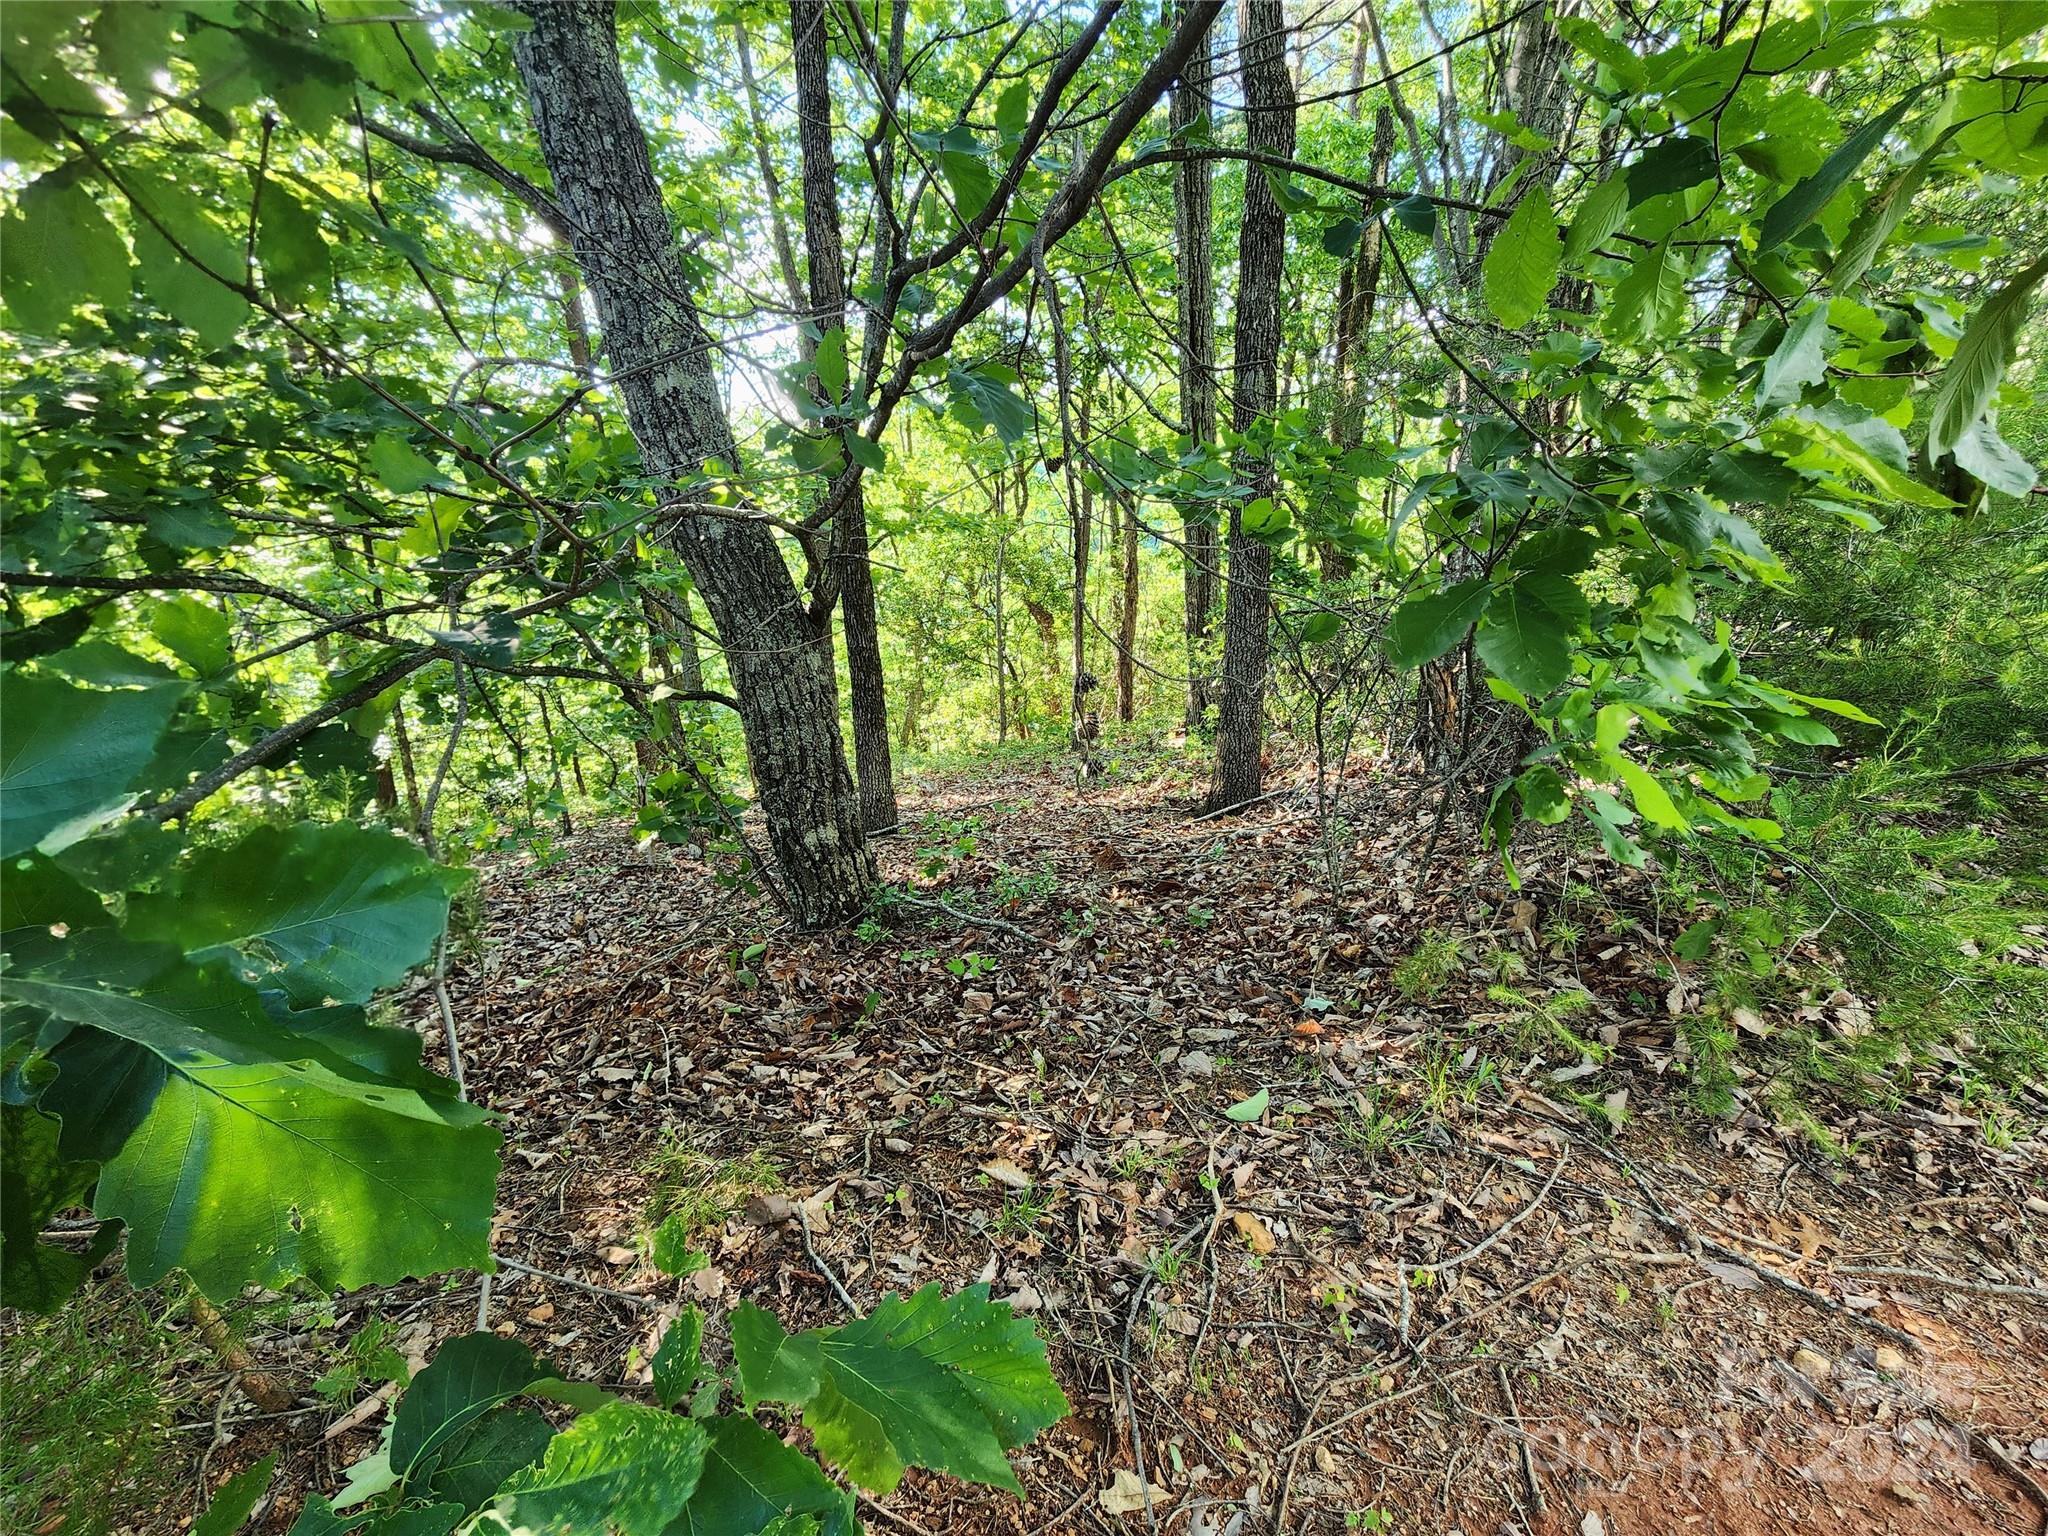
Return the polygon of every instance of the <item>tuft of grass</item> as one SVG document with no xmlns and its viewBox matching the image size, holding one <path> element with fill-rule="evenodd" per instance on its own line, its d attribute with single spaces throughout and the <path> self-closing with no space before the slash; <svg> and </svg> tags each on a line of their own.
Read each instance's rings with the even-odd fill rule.
<svg viewBox="0 0 2048 1536">
<path fill-rule="evenodd" d="M 1581 1035 L 1566 1021 L 1592 1006 L 1593 998 L 1583 991 L 1565 990 L 1541 1000 L 1501 984 L 1488 989 L 1489 1000 L 1515 1010 L 1512 1026 L 1520 1048 L 1531 1051 L 1556 1043 L 1584 1058 L 1604 1063 L 1613 1055 L 1610 1047 Z"/>
<path fill-rule="evenodd" d="M 650 1231 L 673 1222 L 685 1242 L 733 1217 L 751 1196 L 770 1193 L 781 1185 L 780 1174 L 769 1156 L 756 1150 L 736 1159 L 719 1160 L 690 1147 L 679 1135 L 670 1132 L 645 1166 L 651 1185 L 642 1225 Z"/>
<path fill-rule="evenodd" d="M 1463 957 L 1461 942 L 1454 936 L 1432 928 L 1425 933 L 1415 949 L 1395 965 L 1391 974 L 1392 983 L 1406 998 L 1428 1000 L 1441 991 Z"/>
<path fill-rule="evenodd" d="M 167 1454 L 172 1416 L 164 1385 L 179 1352 L 177 1342 L 124 1286 L 87 1290 L 49 1319 L 12 1314 L 0 1343 L 0 1531 L 60 1531 L 65 1536 L 99 1536 L 113 1529 L 150 1529 L 166 1500 L 176 1497 L 180 1459 Z"/>
</svg>

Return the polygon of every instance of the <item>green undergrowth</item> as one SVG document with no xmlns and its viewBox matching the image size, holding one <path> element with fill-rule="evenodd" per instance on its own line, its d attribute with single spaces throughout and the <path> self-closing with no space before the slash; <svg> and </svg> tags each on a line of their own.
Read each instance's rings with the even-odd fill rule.
<svg viewBox="0 0 2048 1536">
<path fill-rule="evenodd" d="M 2048 971 L 2022 957 L 2048 944 L 2048 818 L 2039 787 L 1993 776 L 1955 776 L 1909 757 L 1878 754 L 1830 778 L 1789 781 L 1774 793 L 1774 813 L 1786 830 L 1782 845 L 1763 848 L 1703 847 L 1672 874 L 1667 891 L 1685 910 L 1716 913 L 1679 936 L 1681 951 L 1692 937 L 1705 997 L 1699 1014 L 1687 1023 L 1695 1089 L 1709 1108 L 1724 1108 L 1738 1057 L 1766 1073 L 1765 1096 L 1784 1120 L 1805 1124 L 1808 1098 L 1829 1092 L 1877 1104 L 1894 1102 L 1933 1073 L 1941 1088 L 1982 1118 L 1993 1141 L 2014 1134 L 2027 1113 L 2020 1088 L 2048 1084 Z M 1760 1040 L 1736 1027 L 1742 1009 L 1769 1021 L 1770 1036 Z"/>
<path fill-rule="evenodd" d="M 180 1353 L 176 1339 L 148 1309 L 150 1300 L 119 1284 L 88 1290 L 74 1305 L 48 1319 L 10 1312 L 0 1335 L 0 1531 L 61 1531 L 66 1536 L 94 1536 L 117 1529 L 144 1529 L 146 1515 L 174 1493 L 176 1459 L 167 1455 L 173 1411 L 166 1395 L 170 1372 Z"/>
<path fill-rule="evenodd" d="M 688 1241 L 734 1216 L 750 1197 L 776 1191 L 782 1179 L 772 1159 L 758 1150 L 735 1159 L 719 1160 L 689 1146 L 683 1138 L 670 1132 L 647 1162 L 649 1189 L 643 1221 L 649 1231 L 665 1227 Z"/>
</svg>

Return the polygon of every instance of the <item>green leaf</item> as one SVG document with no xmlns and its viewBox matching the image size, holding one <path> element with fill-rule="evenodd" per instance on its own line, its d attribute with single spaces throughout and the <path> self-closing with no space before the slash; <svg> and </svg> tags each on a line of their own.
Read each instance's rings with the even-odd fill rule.
<svg viewBox="0 0 2048 1536">
<path fill-rule="evenodd" d="M 1538 824 L 1555 825 L 1566 819 L 1571 807 L 1570 795 L 1564 781 L 1555 768 L 1546 763 L 1539 763 L 1525 770 L 1516 781 L 1524 816 Z"/>
<path fill-rule="evenodd" d="M 1342 630 L 1342 621 L 1336 613 L 1319 611 L 1307 615 L 1302 621 L 1297 632 L 1303 644 L 1323 644 L 1336 637 Z"/>
<path fill-rule="evenodd" d="M 230 646 L 231 626 L 228 617 L 217 608 L 190 596 L 160 600 L 151 615 L 150 628 L 153 635 L 203 680 L 226 670 L 232 658 Z"/>
<path fill-rule="evenodd" d="M 1389 211 L 1396 221 L 1413 233 L 1426 237 L 1433 236 L 1437 225 L 1438 209 L 1434 200 L 1419 193 L 1410 195 L 1392 204 Z"/>
<path fill-rule="evenodd" d="M 1850 135 L 1813 174 L 1796 185 L 1768 208 L 1759 227 L 1758 254 L 1773 250 L 1813 222 L 1841 188 L 1911 108 L 1931 82 L 1917 83 L 1879 116 Z"/>
<path fill-rule="evenodd" d="M 209 221 L 196 216 L 181 222 L 172 230 L 185 254 L 153 224 L 140 220 L 135 227 L 135 252 L 145 292 L 167 314 L 191 330 L 204 348 L 216 349 L 232 341 L 251 312 L 247 299 L 229 285 L 243 281 L 244 258 L 229 233 Z"/>
<path fill-rule="evenodd" d="M 2033 466 L 2005 441 L 1988 418 L 1981 418 L 1965 431 L 1952 449 L 1956 464 L 1983 483 L 2010 496 L 2021 497 L 2030 495 L 2039 481 L 2039 475 Z"/>
<path fill-rule="evenodd" d="M 414 448 L 403 433 L 394 431 L 381 434 L 371 445 L 368 457 L 370 470 L 388 489 L 398 494 L 408 494 L 442 481 L 443 477 L 434 462 Z"/>
<path fill-rule="evenodd" d="M 886 466 L 886 449 L 882 443 L 870 440 L 852 427 L 844 429 L 842 436 L 846 450 L 853 460 L 865 470 L 872 472 L 881 472 Z"/>
<path fill-rule="evenodd" d="M 1891 178 L 1882 191 L 1860 210 L 1841 243 L 1827 280 L 1837 291 L 1850 287 L 1867 271 L 1876 256 L 1910 210 L 1915 196 L 1931 170 L 1936 157 L 1943 152 L 1956 129 L 1952 126 L 1941 133 L 1909 165 Z"/>
<path fill-rule="evenodd" d="M 1626 219 L 1629 206 L 1629 188 L 1625 175 L 1617 174 L 1608 178 L 1587 194 L 1575 214 L 1565 239 L 1563 258 L 1565 263 L 1575 266 L 1621 228 Z"/>
<path fill-rule="evenodd" d="M 1470 578 L 1438 592 L 1405 601 L 1392 617 L 1386 635 L 1386 652 L 1394 667 L 1405 669 L 1418 667 L 1436 659 L 1459 643 L 1486 607 L 1492 591 L 1484 578 Z"/>
<path fill-rule="evenodd" d="M 266 178 L 260 185 L 256 249 L 265 282 L 274 294 L 288 305 L 303 305 L 328 296 L 332 287 L 332 256 L 317 215 L 275 178 Z"/>
<path fill-rule="evenodd" d="M 950 367 L 947 376 L 955 412 L 970 425 L 993 428 L 1004 444 L 1014 444 L 1028 434 L 1035 420 L 1033 408 L 1010 387 L 1014 376 L 1007 370 L 986 364 L 974 369 Z"/>
<path fill-rule="evenodd" d="M 1644 769 L 1632 761 L 1616 756 L 1613 764 L 1616 774 L 1629 791 L 1637 812 L 1653 825 L 1676 831 L 1686 830 L 1690 824 L 1677 808 L 1664 786 Z"/>
<path fill-rule="evenodd" d="M 1725 502 L 1783 507 L 1805 482 L 1803 477 L 1774 455 L 1747 449 L 1728 448 L 1717 451 L 1709 461 L 1702 485 L 1707 492 Z"/>
<path fill-rule="evenodd" d="M 1634 205 L 1654 197 L 1674 193 L 1715 178 L 1718 171 L 1718 162 L 1712 141 L 1706 138 L 1670 137 L 1653 144 L 1621 172 L 1626 183 L 1628 204 Z"/>
<path fill-rule="evenodd" d="M 482 1414 L 446 1442 L 433 1464 L 425 1492 L 435 1500 L 452 1502 L 468 1513 L 486 1506 L 507 1478 L 541 1460 L 555 1432 L 541 1414 L 530 1408 L 503 1404 Z"/>
<path fill-rule="evenodd" d="M 1353 217 L 1345 217 L 1336 220 L 1326 226 L 1321 234 L 1321 247 L 1327 254 L 1340 259 L 1349 257 L 1357 245 L 1363 228 L 1362 221 Z"/>
<path fill-rule="evenodd" d="M 83 186 L 65 170 L 38 177 L 22 193 L 13 213 L 0 226 L 0 245 L 7 254 L 0 268 L 0 292 L 22 328 L 41 334 L 55 334 L 81 304 L 93 303 L 115 313 L 126 309 L 130 291 L 128 250 L 115 229 Z"/>
<path fill-rule="evenodd" d="M 883 1492 L 894 1488 L 908 1466 L 921 1466 L 1022 1493 L 1005 1455 L 1066 1414 L 1069 1405 L 1046 1369 L 1043 1342 L 1006 1305 L 989 1301 L 987 1285 L 976 1285 L 948 1299 L 933 1284 L 910 1298 L 887 1296 L 868 1319 L 791 1338 L 767 1314 L 745 1307 L 734 1315 L 731 1341 L 744 1392 L 751 1401 L 768 1399 L 799 1404 L 820 1452 L 863 1486 Z"/>
<path fill-rule="evenodd" d="M 246 1469 L 223 1484 L 206 1511 L 190 1527 L 188 1536 L 230 1536 L 244 1525 L 268 1487 L 276 1467 L 278 1456 L 274 1451 L 270 1456 Z"/>
<path fill-rule="evenodd" d="M 1519 330 L 1543 310 L 1559 276 L 1564 249 L 1546 188 L 1537 187 L 1520 201 L 1504 228 L 1497 233 L 1483 264 L 1484 292 L 1489 307 L 1505 327 Z"/>
<path fill-rule="evenodd" d="M 1810 306 L 1789 328 L 1784 338 L 1763 365 L 1755 402 L 1761 410 L 1796 404 L 1807 385 L 1820 382 L 1826 375 L 1824 344 L 1829 334 L 1827 302 Z"/>
<path fill-rule="evenodd" d="M 1226 1118 L 1241 1123 L 1250 1123 L 1259 1120 L 1266 1112 L 1270 1104 L 1270 1090 L 1262 1087 L 1252 1095 L 1226 1108 L 1223 1112 Z"/>
<path fill-rule="evenodd" d="M 940 155 L 940 168 L 951 192 L 955 208 L 962 220 L 972 221 L 986 208 L 996 189 L 996 176 L 980 149 L 968 151 L 949 149 Z"/>
<path fill-rule="evenodd" d="M 1007 143 L 1020 139 L 1028 125 L 1032 99 L 1029 82 L 1023 79 L 1018 79 L 1005 88 L 997 97 L 994 114 L 995 123 L 999 133 Z"/>
<path fill-rule="evenodd" d="M 324 1288 L 349 1287 L 487 1264 L 498 1136 L 478 1110 L 450 1098 L 430 1097 L 359 1067 L 312 1038 L 287 1032 L 268 1016 L 255 993 L 219 970 L 179 965 L 128 992 L 106 985 L 102 966 L 88 952 L 5 977 L 5 995 L 80 1025 L 52 1054 L 60 1074 L 42 1100 L 64 1120 L 64 1144 L 104 1160 L 94 1203 L 97 1214 L 128 1223 L 127 1267 L 136 1284 L 150 1284 L 180 1266 L 209 1297 L 227 1297 L 249 1284 L 279 1287 L 302 1274 Z"/>
<path fill-rule="evenodd" d="M 1569 577 L 1557 573 L 1531 572 L 1493 594 L 1476 635 L 1475 649 L 1489 668 L 1530 698 L 1540 697 L 1563 683 L 1570 673 L 1570 631 L 1585 620 L 1587 602 Z"/>
<path fill-rule="evenodd" d="M 1818 408 L 1803 408 L 1780 421 L 1817 445 L 1824 453 L 1865 478 L 1887 495 L 1922 506 L 1945 508 L 1953 505 L 1946 497 L 1914 478 L 1908 471 L 1909 457 L 1902 434 L 1889 422 L 1847 402 L 1837 401 Z"/>
<path fill-rule="evenodd" d="M 173 942 L 196 960 L 234 958 L 252 982 L 282 988 L 299 1007 L 328 1000 L 363 1003 L 381 988 L 395 985 L 427 957 L 444 928 L 458 876 L 432 862 L 417 846 L 388 832 L 349 824 L 301 823 L 290 827 L 258 826 L 233 843 L 194 850 L 155 894 L 130 898 L 130 929 L 139 937 Z"/>
<path fill-rule="evenodd" d="M 2048 252 L 2043 253 L 1978 308 L 1938 379 L 1928 409 L 1927 455 L 1933 461 L 1953 452 L 1990 403 L 2010 363 L 2036 287 L 2048 273 Z"/>
<path fill-rule="evenodd" d="M 441 1345 L 431 1362 L 414 1379 L 402 1397 L 393 1421 L 390 1443 L 391 1466 L 406 1478 L 432 1463 L 431 1459 L 467 1432 L 470 1426 L 503 1404 L 553 1377 L 553 1372 L 537 1361 L 525 1344 L 488 1333 L 471 1333 L 454 1338 Z"/>
<path fill-rule="evenodd" d="M 513 1475 L 501 1489 L 495 1508 L 510 1529 L 533 1536 L 660 1536 L 680 1513 L 698 1485 L 710 1439 L 701 1423 L 644 1405 L 615 1402 L 581 1416 L 549 1443 L 543 1465 Z"/>
<path fill-rule="evenodd" d="M 1629 272 L 1616 284 L 1604 326 L 1610 335 L 1625 339 L 1642 339 L 1657 335 L 1676 323 L 1685 314 L 1689 268 L 1684 256 L 1671 250 L 1668 243 L 1636 251 Z"/>
<path fill-rule="evenodd" d="M 107 1223 L 84 1251 L 42 1242 L 41 1234 L 50 1219 L 69 1207 L 84 1204 L 98 1171 L 96 1162 L 66 1160 L 59 1151 L 59 1122 L 29 1107 L 0 1102 L 0 1218 L 0 1303 L 38 1314 L 51 1314 L 76 1291 L 118 1238 L 118 1225 Z"/>
<path fill-rule="evenodd" d="M 728 1415 L 709 1421 L 710 1444 L 695 1493 L 665 1536 L 754 1536 L 771 1530 L 779 1519 L 820 1517 L 825 1536 L 851 1536 L 856 1529 L 853 1493 L 833 1484 L 810 1458 L 789 1447 L 747 1416 Z"/>
<path fill-rule="evenodd" d="M 846 350 L 847 337 L 843 326 L 834 326 L 821 337 L 814 358 L 814 365 L 821 387 L 828 398 L 834 402 L 843 401 L 848 381 L 848 368 Z"/>
<path fill-rule="evenodd" d="M 0 857 L 11 857 L 39 846 L 55 851 L 79 840 L 128 805 L 128 788 L 150 761 L 188 684 L 103 691 L 78 687 L 54 678 L 10 671 L 0 677 L 0 720 L 4 720 L 4 737 L 0 737 Z"/>
<path fill-rule="evenodd" d="M 657 1400 L 664 1409 L 671 1409 L 688 1397 L 698 1378 L 705 1317 L 699 1308 L 690 1306 L 667 1326 L 651 1362 L 653 1381 Z"/>
</svg>

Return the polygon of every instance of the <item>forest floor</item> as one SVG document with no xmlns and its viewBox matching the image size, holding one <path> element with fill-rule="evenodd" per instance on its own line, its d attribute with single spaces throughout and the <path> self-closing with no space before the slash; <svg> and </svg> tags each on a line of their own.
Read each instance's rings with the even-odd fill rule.
<svg viewBox="0 0 2048 1536">
<path fill-rule="evenodd" d="M 1077 789 L 1067 769 L 993 768 L 918 784 L 880 863 L 918 901 L 856 935 L 798 935 L 762 899 L 721 887 L 693 850 L 638 845 L 624 828 L 581 832 L 545 868 L 514 858 L 487 872 L 451 977 L 471 1091 L 503 1115 L 508 1136 L 495 1249 L 524 1267 L 497 1276 L 487 1319 L 572 1374 L 625 1385 L 644 1380 L 653 1339 L 684 1302 L 705 1305 L 719 1357 L 723 1307 L 751 1298 L 792 1326 L 831 1323 L 889 1290 L 984 1281 L 1039 1323 L 1074 1414 L 1019 1457 L 1026 1501 L 919 1472 L 861 1512 L 875 1531 L 1043 1536 L 1067 1532 L 1715 1533 L 2041 1531 L 2048 1509 L 2048 1143 L 1986 1132 L 1936 1086 L 1894 1102 L 1769 1113 L 1761 1073 L 1739 1084 L 1734 1115 L 1709 1116 L 1686 1093 L 1679 1017 L 1701 1000 L 1643 877 L 1556 845 L 1521 860 L 1521 891 L 1473 849 L 1444 847 L 1421 869 L 1436 804 L 1413 787 L 1365 780 L 1344 900 L 1333 900 L 1309 792 L 1297 788 L 1230 820 L 1195 820 L 1187 770 L 1172 764 Z M 217 1480 L 274 1448 L 285 1455 L 269 1529 L 376 1443 L 385 1402 L 368 1383 L 317 1411 L 261 1420 L 243 1403 L 195 1396 L 180 1444 Z M 474 1283 L 404 1286 L 348 1296 L 316 1330 L 250 1330 L 257 1365 L 303 1382 L 369 1323 L 415 1361 L 477 1320 Z M 642 1257 L 651 1221 L 683 1211 L 711 1265 L 673 1280 Z M 1867 1003 L 1844 990 L 1799 1003 L 1813 1027 L 1855 1029 Z M 423 992 L 406 1006 L 431 1035 L 434 1007 Z"/>
</svg>

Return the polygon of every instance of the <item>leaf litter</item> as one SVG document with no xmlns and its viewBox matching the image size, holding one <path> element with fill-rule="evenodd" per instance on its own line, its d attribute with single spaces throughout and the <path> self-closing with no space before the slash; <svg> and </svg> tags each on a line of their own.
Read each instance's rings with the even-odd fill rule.
<svg viewBox="0 0 2048 1536">
<path fill-rule="evenodd" d="M 474 1091 L 503 1117 L 507 1138 L 487 1321 L 576 1375 L 648 1397 L 661 1333 L 687 1304 L 707 1308 L 706 1362 L 729 1366 L 723 1314 L 745 1299 L 798 1330 L 925 1284 L 983 1282 L 1040 1326 L 1075 1414 L 1016 1458 L 1027 1501 L 914 1472 L 866 1516 L 880 1530 L 1027 1533 L 1149 1530 L 1352 1530 L 1378 1510 L 1400 1531 L 1766 1531 L 1803 1520 L 1892 1532 L 2037 1531 L 2048 1464 L 2048 1217 L 2039 1140 L 1994 1147 L 1934 1084 L 1891 1105 L 1828 1107 L 1829 1159 L 1746 1086 L 1726 1119 L 1681 1106 L 1687 982 L 1655 935 L 1644 876 L 1554 845 L 1519 859 L 1521 892 L 1474 848 L 1416 859 L 1436 806 L 1415 786 L 1379 784 L 1343 899 L 1331 899 L 1307 794 L 1278 795 L 1232 823 L 1191 820 L 1172 774 L 1081 790 L 1050 770 L 983 771 L 924 784 L 901 836 L 876 845 L 884 876 L 917 898 L 857 934 L 799 935 L 760 900 L 735 897 L 693 850 L 638 844 L 624 828 L 586 831 L 544 868 L 516 858 L 486 871 L 476 929 L 458 937 L 450 980 Z M 387 1389 L 366 1381 L 359 1400 L 272 1420 L 223 1406 L 210 1478 L 282 1454 L 273 1528 L 375 1446 Z M 396 1321 L 410 1353 L 475 1325 L 478 1288 L 458 1279 L 343 1295 L 326 1330 L 250 1331 L 258 1365 L 288 1370 L 372 1317 Z M 1577 938 L 1544 935 L 1542 895 L 1571 879 L 1598 889 L 1602 914 Z M 972 819 L 971 854 L 925 858 L 918 833 Z M 1869 1017 L 1848 993 L 1810 1005 L 1846 1031 Z M 437 1054 L 430 1002 L 404 1000 Z M 1760 1039 L 1779 1021 L 1750 1014 L 1739 1031 Z"/>
</svg>

